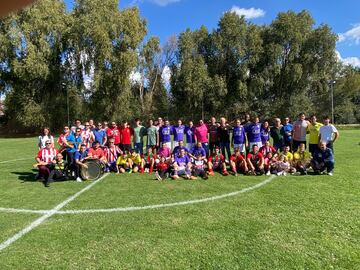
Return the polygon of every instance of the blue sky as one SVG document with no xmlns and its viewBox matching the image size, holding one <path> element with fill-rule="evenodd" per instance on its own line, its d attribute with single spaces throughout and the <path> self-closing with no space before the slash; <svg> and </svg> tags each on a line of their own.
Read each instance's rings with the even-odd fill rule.
<svg viewBox="0 0 360 270">
<path fill-rule="evenodd" d="M 139 7 L 142 16 L 147 20 L 149 35 L 155 35 L 160 37 L 162 42 L 166 41 L 168 37 L 174 34 L 178 34 L 187 28 L 194 29 L 198 28 L 202 25 L 206 26 L 210 29 L 216 28 L 219 19 L 225 11 L 231 10 L 235 11 L 239 14 L 243 14 L 252 22 L 256 24 L 269 24 L 276 17 L 277 13 L 284 11 L 291 10 L 298 12 L 304 9 L 309 10 L 315 20 L 317 26 L 323 23 L 329 25 L 335 33 L 340 34 L 340 40 L 337 45 L 337 50 L 341 58 L 345 63 L 349 63 L 360 67 L 360 0 L 343 0 L 341 1 L 333 0 L 250 0 L 163 0 L 120 0 L 120 8 L 123 9 L 134 5 Z M 68 9 L 72 8 L 72 0 L 66 0 Z"/>
</svg>

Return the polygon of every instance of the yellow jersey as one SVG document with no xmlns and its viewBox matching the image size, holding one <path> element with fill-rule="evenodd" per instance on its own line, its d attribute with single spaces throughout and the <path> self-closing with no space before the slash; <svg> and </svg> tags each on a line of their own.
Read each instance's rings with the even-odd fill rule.
<svg viewBox="0 0 360 270">
<path fill-rule="evenodd" d="M 311 123 L 307 127 L 307 131 L 309 134 L 309 144 L 318 144 L 319 131 L 321 126 L 323 126 L 323 124 L 316 122 L 315 124 Z"/>
<path fill-rule="evenodd" d="M 293 157 L 295 161 L 298 160 L 310 160 L 312 157 L 310 153 L 311 152 L 305 151 L 302 153 L 301 153 L 298 151 L 296 151 L 293 156 Z"/>
<path fill-rule="evenodd" d="M 135 164 L 140 165 L 142 160 L 141 156 L 138 154 L 134 155 L 130 155 L 130 158 Z"/>
<path fill-rule="evenodd" d="M 290 152 L 286 152 L 288 153 L 283 153 L 281 154 L 285 157 L 285 161 L 292 162 L 293 160 L 293 154 Z"/>
<path fill-rule="evenodd" d="M 129 157 L 130 156 L 125 156 L 125 157 L 122 155 L 120 155 L 117 160 L 116 164 L 119 165 L 124 165 L 126 164 Z"/>
</svg>

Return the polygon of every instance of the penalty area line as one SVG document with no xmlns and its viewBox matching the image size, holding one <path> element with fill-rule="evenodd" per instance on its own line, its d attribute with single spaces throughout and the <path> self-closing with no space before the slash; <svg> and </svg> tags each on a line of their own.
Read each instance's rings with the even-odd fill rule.
<svg viewBox="0 0 360 270">
<path fill-rule="evenodd" d="M 78 192 L 67 199 L 50 210 L 39 218 L 34 221 L 23 229 L 17 233 L 0 244 L 0 252 L 25 235 L 30 232 L 34 229 L 39 226 L 48 219 L 54 215 L 60 210 L 68 204 L 74 200 L 83 193 L 90 189 L 98 183 L 103 179 L 109 175 L 105 173 L 105 175 L 90 184 Z"/>
</svg>

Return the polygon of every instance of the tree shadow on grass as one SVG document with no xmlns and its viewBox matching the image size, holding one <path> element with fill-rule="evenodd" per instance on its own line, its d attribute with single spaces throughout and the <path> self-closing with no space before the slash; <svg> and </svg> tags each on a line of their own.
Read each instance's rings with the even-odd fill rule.
<svg viewBox="0 0 360 270">
<path fill-rule="evenodd" d="M 21 180 L 23 182 L 37 182 L 36 176 L 38 171 L 34 169 L 32 171 L 22 172 L 10 172 L 13 174 L 18 175 L 18 180 Z"/>
</svg>

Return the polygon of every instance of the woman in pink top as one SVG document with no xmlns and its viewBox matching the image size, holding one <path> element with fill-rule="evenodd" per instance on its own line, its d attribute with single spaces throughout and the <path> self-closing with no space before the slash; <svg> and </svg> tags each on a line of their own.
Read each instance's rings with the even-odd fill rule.
<svg viewBox="0 0 360 270">
<path fill-rule="evenodd" d="M 202 144 L 202 146 L 205 150 L 207 154 L 208 152 L 208 131 L 209 133 L 208 126 L 202 121 L 204 120 L 200 120 L 199 123 L 199 124 L 195 129 L 195 138 L 197 142 L 201 142 Z"/>
</svg>

